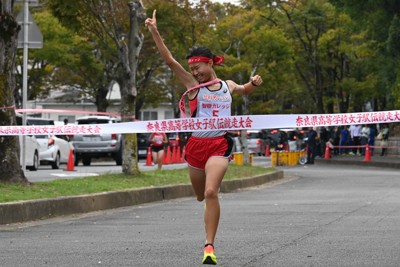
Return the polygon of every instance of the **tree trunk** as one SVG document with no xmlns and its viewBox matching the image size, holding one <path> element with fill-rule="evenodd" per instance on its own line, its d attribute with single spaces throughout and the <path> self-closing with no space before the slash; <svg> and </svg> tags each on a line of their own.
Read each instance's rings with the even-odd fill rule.
<svg viewBox="0 0 400 267">
<path fill-rule="evenodd" d="M 132 121 L 135 114 L 135 108 L 137 93 L 137 81 L 136 76 L 137 72 L 138 58 L 143 42 L 143 37 L 139 32 L 139 19 L 145 17 L 140 13 L 144 11 L 140 0 L 136 0 L 129 3 L 130 17 L 130 25 L 128 37 L 128 46 L 127 51 L 122 51 L 124 57 L 128 57 L 127 60 L 123 60 L 126 64 L 124 72 L 127 78 L 127 81 L 121 89 L 122 105 L 122 109 L 123 121 Z M 124 149 L 123 156 L 123 162 L 122 169 L 124 174 L 135 175 L 139 175 L 137 148 L 137 138 L 136 134 L 125 134 L 123 137 L 123 145 Z"/>
<path fill-rule="evenodd" d="M 0 126 L 16 124 L 15 112 L 13 108 L 6 108 L 9 107 L 13 107 L 14 105 L 15 78 L 13 73 L 15 56 L 17 45 L 17 36 L 19 27 L 13 16 L 13 1 L 9 0 L 2 0 L 0 3 L 0 107 L 7 107 L 0 109 Z M 20 166 L 19 151 L 19 143 L 17 137 L 0 137 L 0 181 L 11 182 L 17 182 L 26 183 L 28 182 Z"/>
</svg>

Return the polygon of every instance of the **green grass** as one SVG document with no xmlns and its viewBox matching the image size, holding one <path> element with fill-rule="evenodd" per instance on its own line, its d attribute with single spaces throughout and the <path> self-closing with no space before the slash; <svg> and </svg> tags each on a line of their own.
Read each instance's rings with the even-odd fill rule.
<svg viewBox="0 0 400 267">
<path fill-rule="evenodd" d="M 140 176 L 130 176 L 122 174 L 105 174 L 100 176 L 70 179 L 63 179 L 45 182 L 37 182 L 32 185 L 25 185 L 4 183 L 0 183 L 0 203 L 36 199 L 78 195 L 139 188 L 178 184 L 190 184 L 187 168 L 183 169 L 141 172 Z M 275 169 L 262 167 L 242 166 L 230 165 L 226 174 L 223 180 L 229 180 L 255 176 L 256 175 L 265 174 L 273 171 Z"/>
</svg>

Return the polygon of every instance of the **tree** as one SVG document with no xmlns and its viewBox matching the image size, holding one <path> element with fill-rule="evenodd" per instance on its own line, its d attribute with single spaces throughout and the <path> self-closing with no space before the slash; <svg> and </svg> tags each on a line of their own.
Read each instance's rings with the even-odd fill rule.
<svg viewBox="0 0 400 267">
<path fill-rule="evenodd" d="M 388 42 L 396 20 L 395 15 L 399 16 L 400 2 L 396 0 L 371 0 L 367 1 L 349 0 L 329 0 L 336 6 L 350 15 L 355 22 L 355 31 L 363 35 L 368 42 L 374 44 L 369 46 L 375 52 L 365 64 L 369 66 L 368 73 L 376 78 L 374 93 L 371 99 L 373 110 L 382 110 L 391 109 L 395 107 L 398 94 L 397 64 L 393 65 L 393 58 L 390 51 L 388 51 Z"/>
<path fill-rule="evenodd" d="M 0 107 L 6 107 L 0 109 L 0 125 L 4 126 L 16 124 L 15 112 L 12 107 L 14 107 L 14 102 L 15 78 L 13 73 L 14 67 L 14 61 L 17 45 L 17 36 L 20 29 L 13 14 L 13 5 L 14 1 L 10 0 L 5 0 L 0 2 Z M 17 137 L 0 137 L 0 180 L 8 182 L 17 182 L 26 183 L 28 182 L 20 166 L 19 153 L 19 145 Z"/>
<path fill-rule="evenodd" d="M 338 11 L 335 7 L 326 0 L 313 0 L 267 1 L 252 0 L 248 2 L 249 7 L 259 9 L 266 24 L 279 28 L 287 39 L 293 52 L 292 59 L 295 69 L 295 75 L 297 82 L 293 83 L 294 88 L 287 94 L 297 96 L 293 98 L 289 98 L 287 110 L 293 112 L 319 113 L 332 112 L 362 111 L 363 101 L 367 101 L 367 96 L 371 96 L 371 89 L 375 82 L 375 75 L 369 75 L 365 62 L 373 55 L 370 48 L 366 45 L 362 35 L 354 33 L 352 22 L 348 15 Z"/>
<path fill-rule="evenodd" d="M 60 18 L 62 23 L 90 37 L 92 42 L 95 42 L 99 50 L 105 66 L 111 66 L 107 70 L 111 78 L 119 84 L 121 92 L 121 114 L 124 121 L 130 121 L 134 117 L 137 93 L 140 86 L 139 82 L 145 83 L 149 76 L 144 76 L 144 79 L 137 79 L 137 73 L 138 59 L 143 43 L 143 37 L 139 30 L 139 24 L 144 21 L 143 6 L 141 1 L 137 0 L 128 3 L 127 1 L 107 0 L 96 1 L 88 0 L 72 1 L 74 2 L 59 0 L 49 0 L 49 5 L 56 17 Z M 128 134 L 123 136 L 124 148 L 122 169 L 123 173 L 136 175 L 140 172 L 137 163 L 137 145 L 136 134 Z"/>
<path fill-rule="evenodd" d="M 158 27 L 174 57 L 184 66 L 187 64 L 186 57 L 190 48 L 196 45 L 207 45 L 201 42 L 201 36 L 209 30 L 210 26 L 215 24 L 217 18 L 214 12 L 214 4 L 208 0 L 202 0 L 193 5 L 189 0 L 172 0 L 170 1 L 145 1 L 149 4 L 146 7 L 149 16 L 151 16 L 153 10 L 157 8 Z M 171 103 L 174 110 L 174 117 L 180 117 L 180 112 L 178 106 L 179 98 L 185 89 L 170 70 L 164 63 L 161 57 L 154 57 L 154 53 L 158 53 L 152 39 L 146 28 L 145 35 L 143 52 L 141 57 L 140 64 L 153 69 L 154 73 L 149 81 L 139 92 L 139 96 L 146 95 L 143 99 L 148 103 L 156 103 L 163 100 Z M 158 100 L 152 97 L 155 91 L 156 92 Z"/>
</svg>

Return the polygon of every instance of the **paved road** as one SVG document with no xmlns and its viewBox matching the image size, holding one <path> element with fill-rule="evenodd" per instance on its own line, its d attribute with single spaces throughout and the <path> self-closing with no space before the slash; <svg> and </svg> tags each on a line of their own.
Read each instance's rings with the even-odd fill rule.
<svg viewBox="0 0 400 267">
<path fill-rule="evenodd" d="M 220 266 L 399 266 L 400 228 L 400 197 L 399 190 L 400 182 L 398 170 L 367 167 L 316 165 L 283 167 L 287 177 L 282 181 L 260 187 L 229 194 L 221 194 L 222 216 L 216 243 L 216 251 Z M 202 220 L 204 205 L 192 199 L 175 200 L 88 214 L 83 216 L 67 217 L 26 224 L 19 224 L 0 227 L 0 266 L 200 266 L 204 239 Z"/>
</svg>

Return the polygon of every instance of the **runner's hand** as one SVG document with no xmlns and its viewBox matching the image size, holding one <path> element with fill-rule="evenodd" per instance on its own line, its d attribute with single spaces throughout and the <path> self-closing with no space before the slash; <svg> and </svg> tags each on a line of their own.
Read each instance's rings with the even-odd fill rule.
<svg viewBox="0 0 400 267">
<path fill-rule="evenodd" d="M 151 28 L 155 28 L 157 27 L 156 22 L 156 10 L 153 11 L 153 16 L 152 18 L 148 18 L 145 20 L 145 24 L 149 29 Z"/>
<path fill-rule="evenodd" d="M 250 78 L 252 79 L 250 79 L 251 83 L 255 86 L 258 86 L 262 84 L 263 82 L 263 81 L 260 75 L 256 75 Z"/>
</svg>

